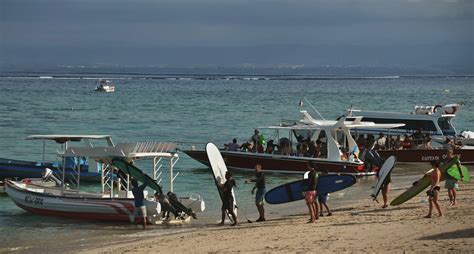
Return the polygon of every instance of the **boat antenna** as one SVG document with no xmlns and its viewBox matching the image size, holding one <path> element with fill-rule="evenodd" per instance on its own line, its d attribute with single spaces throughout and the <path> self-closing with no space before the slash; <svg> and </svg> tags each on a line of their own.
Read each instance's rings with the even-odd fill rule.
<svg viewBox="0 0 474 254">
<path fill-rule="evenodd" d="M 318 111 L 306 97 L 303 97 L 305 100 L 319 116 L 322 120 L 326 120 Z"/>
</svg>

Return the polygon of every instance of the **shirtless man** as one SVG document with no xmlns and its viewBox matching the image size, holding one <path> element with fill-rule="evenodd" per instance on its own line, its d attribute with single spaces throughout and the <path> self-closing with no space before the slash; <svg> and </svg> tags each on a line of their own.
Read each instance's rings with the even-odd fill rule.
<svg viewBox="0 0 474 254">
<path fill-rule="evenodd" d="M 432 214 L 433 206 L 434 205 L 438 211 L 438 216 L 441 217 L 442 213 L 439 205 L 438 200 L 440 189 L 441 170 L 439 169 L 440 163 L 439 161 L 434 161 L 430 163 L 433 165 L 433 170 L 431 173 L 431 186 L 429 190 L 428 189 L 427 194 L 429 197 L 429 210 L 428 215 L 425 216 L 425 218 L 431 218 Z"/>
</svg>

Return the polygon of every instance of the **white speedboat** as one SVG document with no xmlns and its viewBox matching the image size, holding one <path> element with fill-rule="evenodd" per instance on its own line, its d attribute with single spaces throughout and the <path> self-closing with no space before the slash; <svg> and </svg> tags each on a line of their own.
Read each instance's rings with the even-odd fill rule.
<svg viewBox="0 0 474 254">
<path fill-rule="evenodd" d="M 85 192 L 80 189 L 80 170 L 78 170 L 77 185 L 67 187 L 64 183 L 58 188 L 52 188 L 28 184 L 11 180 L 6 180 L 5 189 L 7 193 L 17 206 L 31 213 L 42 215 L 91 220 L 127 221 L 134 222 L 134 199 L 131 190 L 131 177 L 143 182 L 147 182 L 149 187 L 157 191 L 162 191 L 159 185 L 163 172 L 163 160 L 169 160 L 170 191 L 173 191 L 173 183 L 177 175 L 173 174 L 173 167 L 179 158 L 176 153 L 171 152 L 175 147 L 173 143 L 151 142 L 140 142 L 136 143 L 124 143 L 111 147 L 70 147 L 61 154 L 62 158 L 73 157 L 86 157 L 96 160 L 102 169 L 101 192 Z M 189 222 L 190 218 L 195 216 L 194 212 L 202 212 L 205 208 L 204 202 L 199 195 L 192 195 L 178 199 L 187 210 L 180 210 L 180 218 L 168 219 L 162 216 L 160 203 L 154 200 L 153 195 L 145 200 L 148 222 L 155 224 Z M 149 177 L 131 163 L 135 160 L 147 159 L 152 160 L 153 178 Z M 145 191 L 145 197 L 149 192 Z"/>
<path fill-rule="evenodd" d="M 103 79 L 99 79 L 96 83 L 95 91 L 100 92 L 107 92 L 105 93 L 114 92 L 115 90 L 115 86 L 112 81 L 107 80 Z"/>
<path fill-rule="evenodd" d="M 369 111 L 354 109 L 352 107 L 348 109 L 349 113 L 348 121 L 356 118 L 354 117 L 362 117 L 362 121 L 372 122 L 380 124 L 402 123 L 406 125 L 398 128 L 390 129 L 390 134 L 387 129 L 381 128 L 370 129 L 358 128 L 356 133 L 363 134 L 370 134 L 377 135 L 381 133 L 393 135 L 403 135 L 408 134 L 410 135 L 418 131 L 421 131 L 426 134 L 430 134 L 434 140 L 443 139 L 443 140 L 447 137 L 453 137 L 457 136 L 456 130 L 451 121 L 461 109 L 462 104 L 445 104 L 447 105 L 424 106 L 415 106 L 413 112 L 397 112 L 375 111 Z"/>
<path fill-rule="evenodd" d="M 446 151 L 448 145 L 454 149 L 454 153 L 461 157 L 461 161 L 465 164 L 474 164 L 474 147 L 471 146 L 474 135 L 470 132 L 466 132 L 458 133 L 452 123 L 452 120 L 460 110 L 463 104 L 445 104 L 447 105 L 425 106 L 415 106 L 413 111 L 404 113 L 396 112 L 368 111 L 357 110 L 352 108 L 348 109 L 349 115 L 346 119 L 351 120 L 361 116 L 363 121 L 369 121 L 381 124 L 404 123 L 404 126 L 391 129 L 385 128 L 373 128 L 369 129 L 363 127 L 355 128 L 352 133 L 357 136 L 364 138 L 366 134 L 370 134 L 376 137 L 382 132 L 386 137 L 390 136 L 395 141 L 395 136 L 400 135 L 402 142 L 408 137 L 408 146 L 398 147 L 391 147 L 391 143 L 388 143 L 386 147 L 378 148 L 374 147 L 382 158 L 387 158 L 393 154 L 397 159 L 397 162 L 412 163 L 425 163 L 435 160 L 445 159 Z"/>
</svg>

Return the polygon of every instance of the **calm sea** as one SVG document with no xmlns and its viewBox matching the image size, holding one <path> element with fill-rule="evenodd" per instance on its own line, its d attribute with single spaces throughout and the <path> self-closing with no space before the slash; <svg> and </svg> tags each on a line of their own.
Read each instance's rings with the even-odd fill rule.
<svg viewBox="0 0 474 254">
<path fill-rule="evenodd" d="M 42 142 L 24 140 L 28 135 L 41 134 L 110 134 L 116 142 L 146 141 L 181 141 L 201 143 L 212 141 L 221 146 L 236 137 L 239 141 L 247 140 L 252 134 L 254 128 L 278 124 L 283 119 L 300 119 L 298 102 L 305 96 L 327 120 L 341 115 L 350 106 L 367 110 L 412 111 L 414 105 L 430 105 L 467 102 L 463 109 L 453 121 L 458 130 L 474 129 L 474 109 L 472 97 L 474 86 L 474 77 L 407 77 L 380 79 L 318 79 L 314 80 L 284 79 L 257 80 L 153 79 L 107 75 L 116 85 L 116 92 L 108 94 L 94 92 L 95 78 L 69 78 L 9 77 L 0 78 L 0 157 L 30 160 L 41 160 Z M 96 222 L 87 222 L 32 215 L 16 207 L 7 196 L 0 196 L 0 252 L 8 250 L 33 251 L 70 251 L 102 240 L 117 241 L 184 230 L 193 230 L 216 222 L 220 215 L 220 202 L 209 169 L 181 153 L 176 168 L 180 173 L 175 183 L 175 193 L 198 193 L 205 198 L 207 210 L 191 225 L 176 227 L 155 227 L 143 232 L 130 225 Z M 252 186 L 243 184 L 243 180 L 253 175 L 249 173 L 237 173 L 237 197 L 247 214 L 254 217 L 255 209 L 250 192 Z M 362 180 L 350 193 L 338 200 L 348 202 L 352 199 L 366 198 L 370 192 L 371 180 Z M 278 175 L 268 175 L 267 189 L 284 182 L 296 179 L 296 176 Z M 276 216 L 282 208 L 267 206 L 269 217 Z M 46 148 L 51 151 L 47 158 L 54 161 L 56 145 L 50 144 Z M 306 110 L 316 115 L 308 102 L 304 101 Z M 299 210 L 305 211 L 305 203 L 295 203 Z M 241 211 L 239 217 L 246 215 Z"/>
</svg>

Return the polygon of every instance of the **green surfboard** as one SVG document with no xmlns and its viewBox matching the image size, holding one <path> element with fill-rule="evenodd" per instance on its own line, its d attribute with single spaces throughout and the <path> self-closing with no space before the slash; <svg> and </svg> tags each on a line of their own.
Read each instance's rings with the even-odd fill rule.
<svg viewBox="0 0 474 254">
<path fill-rule="evenodd" d="M 130 163 L 125 161 L 121 159 L 112 159 L 112 164 L 120 170 L 136 179 L 138 181 L 143 183 L 147 182 L 147 185 L 151 188 L 160 193 L 162 193 L 162 189 L 160 185 L 158 185 L 156 181 L 138 168 Z"/>
<path fill-rule="evenodd" d="M 454 164 L 448 169 L 447 173 L 454 178 L 458 180 L 463 180 L 461 181 L 466 182 L 470 182 L 471 178 L 468 170 L 465 166 L 461 166 L 461 170 L 463 175 L 463 178 L 461 179 L 461 174 L 460 176 L 459 170 L 456 164 Z"/>
<path fill-rule="evenodd" d="M 404 192 L 393 200 L 390 204 L 391 206 L 399 205 L 409 200 L 417 195 L 431 185 L 431 177 L 432 176 L 424 174 L 422 178 L 415 182 L 412 187 L 411 187 Z M 457 162 L 458 158 L 458 156 L 454 156 L 450 161 L 444 163 L 440 166 L 441 176 L 441 181 L 445 179 L 444 178 L 447 172 L 447 170 Z"/>
</svg>

